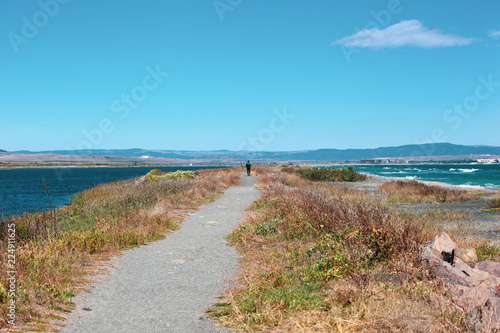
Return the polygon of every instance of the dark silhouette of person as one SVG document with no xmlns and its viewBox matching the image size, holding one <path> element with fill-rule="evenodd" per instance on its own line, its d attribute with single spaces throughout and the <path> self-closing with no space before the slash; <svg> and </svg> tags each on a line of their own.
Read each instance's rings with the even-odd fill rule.
<svg viewBox="0 0 500 333">
<path fill-rule="evenodd" d="M 247 161 L 246 166 L 247 171 L 247 175 L 250 176 L 251 172 L 251 165 L 250 161 Z"/>
</svg>

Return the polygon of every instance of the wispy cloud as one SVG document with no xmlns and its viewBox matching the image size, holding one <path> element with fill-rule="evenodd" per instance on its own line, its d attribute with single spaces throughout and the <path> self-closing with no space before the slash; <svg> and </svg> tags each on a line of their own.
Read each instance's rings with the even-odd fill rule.
<svg viewBox="0 0 500 333">
<path fill-rule="evenodd" d="M 461 46 L 470 44 L 478 40 L 474 38 L 467 38 L 452 34 L 445 34 L 437 29 L 430 30 L 424 26 L 419 20 L 407 20 L 393 25 L 381 30 L 375 28 L 362 30 L 350 36 L 334 41 L 331 45 L 343 44 L 348 47 L 369 48 L 395 48 L 405 46 L 409 46 L 425 48 L 446 47 Z"/>
<path fill-rule="evenodd" d="M 499 39 L 500 35 L 500 31 L 493 30 L 489 30 L 491 31 L 488 31 L 488 36 L 494 39 Z"/>
</svg>

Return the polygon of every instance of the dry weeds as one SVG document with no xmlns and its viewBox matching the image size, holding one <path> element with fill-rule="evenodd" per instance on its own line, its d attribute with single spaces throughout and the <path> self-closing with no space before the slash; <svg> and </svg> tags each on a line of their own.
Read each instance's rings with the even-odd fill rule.
<svg viewBox="0 0 500 333">
<path fill-rule="evenodd" d="M 447 203 L 475 199 L 475 197 L 466 191 L 460 190 L 452 190 L 437 186 L 426 185 L 426 184 L 414 180 L 410 181 L 399 181 L 387 182 L 378 188 L 378 192 L 386 196 L 388 202 L 398 204 L 408 204 L 431 203 L 435 204 L 442 203 Z"/>
</svg>

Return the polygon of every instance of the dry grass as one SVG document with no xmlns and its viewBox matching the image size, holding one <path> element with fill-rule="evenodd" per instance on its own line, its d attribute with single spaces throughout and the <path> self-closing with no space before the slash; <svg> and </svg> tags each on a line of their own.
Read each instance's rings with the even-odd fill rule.
<svg viewBox="0 0 500 333">
<path fill-rule="evenodd" d="M 18 325 L 30 325 L 37 321 L 39 330 L 50 316 L 58 315 L 58 311 L 69 311 L 73 306 L 71 300 L 84 278 L 92 269 L 92 262 L 127 248 L 141 245 L 149 241 L 161 239 L 170 231 L 178 228 L 178 223 L 184 219 L 184 213 L 215 199 L 227 187 L 238 183 L 241 170 L 235 169 L 199 170 L 195 179 L 164 180 L 148 181 L 141 179 L 103 184 L 75 196 L 74 203 L 63 209 L 50 212 L 31 214 L 27 213 L 20 217 L 13 217 L 1 221 L 0 268 L 2 272 L 7 272 L 7 224 L 16 223 L 16 276 L 18 285 L 17 310 L 16 320 Z M 5 293 L 0 292 L 0 329 L 7 327 L 6 318 L 6 303 L 8 299 Z M 3 286 L 8 286 L 6 276 L 2 274 L 0 282 Z"/>
<path fill-rule="evenodd" d="M 388 202 L 398 204 L 412 204 L 429 203 L 434 204 L 455 202 L 459 201 L 475 199 L 475 197 L 466 191 L 458 190 L 451 190 L 436 186 L 431 186 L 414 180 L 410 181 L 397 181 L 387 182 L 378 188 L 377 192 L 386 196 Z"/>
<path fill-rule="evenodd" d="M 245 331 L 294 332 L 430 332 L 450 332 L 467 331 L 466 312 L 450 307 L 436 310 L 434 299 L 443 299 L 443 289 L 420 268 L 418 246 L 434 236 L 440 227 L 433 222 L 434 217 L 447 218 L 459 216 L 444 212 L 417 215 L 393 210 L 363 192 L 335 186 L 313 184 L 292 174 L 282 173 L 277 169 L 262 167 L 258 170 L 259 186 L 266 190 L 252 207 L 243 224 L 229 236 L 243 256 L 241 262 L 242 272 L 234 280 L 236 287 L 227 291 L 226 298 L 211 309 L 211 314 L 219 319 L 222 325 Z"/>
<path fill-rule="evenodd" d="M 500 196 L 497 196 L 487 201 L 487 207 L 489 210 L 498 211 L 500 208 Z"/>
</svg>

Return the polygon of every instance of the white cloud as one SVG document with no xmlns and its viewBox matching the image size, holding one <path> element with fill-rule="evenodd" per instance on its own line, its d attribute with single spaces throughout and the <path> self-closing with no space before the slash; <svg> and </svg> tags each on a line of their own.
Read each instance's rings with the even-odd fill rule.
<svg viewBox="0 0 500 333">
<path fill-rule="evenodd" d="M 407 20 L 393 25 L 381 30 L 375 28 L 367 30 L 367 29 L 361 31 L 333 42 L 331 45 L 343 44 L 348 47 L 369 48 L 395 48 L 405 46 L 409 46 L 427 48 L 443 47 L 462 46 L 475 42 L 476 38 L 467 38 L 451 34 L 443 34 L 439 29 L 430 30 L 423 26 L 421 22 L 417 20 Z"/>
<path fill-rule="evenodd" d="M 500 31 L 491 30 L 487 32 L 490 34 L 488 36 L 494 39 L 498 39 L 500 36 Z"/>
</svg>

